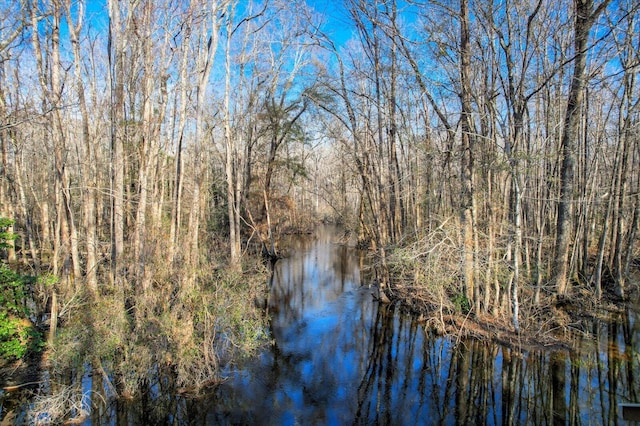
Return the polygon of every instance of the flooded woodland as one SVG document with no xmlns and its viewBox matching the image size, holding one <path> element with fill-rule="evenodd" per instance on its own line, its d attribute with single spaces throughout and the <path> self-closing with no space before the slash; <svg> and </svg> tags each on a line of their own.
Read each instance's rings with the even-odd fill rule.
<svg viewBox="0 0 640 426">
<path fill-rule="evenodd" d="M 151 370 L 139 394 L 133 399 L 115 400 L 99 374 L 90 368 L 68 377 L 69 383 L 77 381 L 82 390 L 77 409 L 90 413 L 81 424 L 253 424 L 276 425 L 311 424 L 575 424 L 582 425 L 627 424 L 621 417 L 620 403 L 637 401 L 640 385 L 635 378 L 640 367 L 639 339 L 640 329 L 633 309 L 616 316 L 584 324 L 585 330 L 576 331 L 570 347 L 524 349 L 488 341 L 437 334 L 399 307 L 377 302 L 369 285 L 362 251 L 339 242 L 335 227 L 321 227 L 314 234 L 290 240 L 291 256 L 276 263 L 268 280 L 270 288 L 265 307 L 270 317 L 268 326 L 271 342 L 250 359 L 223 369 L 224 382 L 196 397 L 183 394 L 172 375 L 157 369 Z"/>
<path fill-rule="evenodd" d="M 640 262 L 640 4 L 633 0 L 457 0 L 452 2 L 388 0 L 291 1 L 277 0 L 0 0 L 0 425 L 9 424 L 571 424 L 624 424 L 638 397 Z"/>
</svg>

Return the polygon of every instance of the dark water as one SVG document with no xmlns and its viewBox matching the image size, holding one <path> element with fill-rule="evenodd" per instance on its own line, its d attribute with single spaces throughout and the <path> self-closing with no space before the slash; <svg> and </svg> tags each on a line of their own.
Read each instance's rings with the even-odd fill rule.
<svg viewBox="0 0 640 426">
<path fill-rule="evenodd" d="M 341 425 L 345 424 L 440 425 L 456 424 L 467 425 L 501 424 L 510 425 L 578 424 L 584 425 L 623 424 L 618 403 L 638 400 L 640 389 L 639 325 L 634 314 L 628 313 L 609 323 L 576 324 L 576 351 L 545 351 L 523 352 L 493 344 L 432 335 L 409 316 L 389 306 L 382 306 L 374 301 L 363 277 L 361 253 L 338 243 L 334 229 L 323 228 L 314 237 L 295 239 L 291 257 L 280 261 L 275 266 L 268 305 L 273 345 L 248 365 L 228 373 L 230 379 L 202 399 L 191 399 L 177 395 L 169 380 L 159 378 L 140 399 L 110 406 L 96 405 L 87 424 L 135 425 L 142 424 Z M 99 387 L 85 376 L 86 391 Z"/>
<path fill-rule="evenodd" d="M 459 341 L 452 337 L 435 337 L 409 316 L 374 301 L 360 271 L 360 253 L 338 244 L 334 232 L 320 230 L 316 238 L 298 242 L 294 256 L 276 264 L 269 306 L 272 318 L 273 350 L 265 352 L 257 362 L 238 372 L 208 400 L 207 422 L 214 424 L 306 425 L 311 424 L 391 424 L 412 425 L 463 424 L 581 424 L 585 425 L 622 424 L 618 403 L 638 400 L 640 384 L 639 326 L 634 315 L 628 314 L 609 324 L 575 324 L 577 352 L 547 351 L 525 352 L 476 341 Z"/>
</svg>

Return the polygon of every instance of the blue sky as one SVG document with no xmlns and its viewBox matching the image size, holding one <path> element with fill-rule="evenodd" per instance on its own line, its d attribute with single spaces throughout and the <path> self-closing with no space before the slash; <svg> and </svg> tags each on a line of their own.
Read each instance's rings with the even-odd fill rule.
<svg viewBox="0 0 640 426">
<path fill-rule="evenodd" d="M 307 0 L 307 4 L 325 17 L 325 29 L 337 44 L 342 44 L 347 40 L 352 37 L 353 33 L 352 28 L 345 10 L 342 6 L 342 0 Z M 108 19 L 107 0 L 86 0 L 86 22 L 91 26 L 94 31 L 108 31 Z M 243 0 L 239 1 L 243 4 Z"/>
</svg>

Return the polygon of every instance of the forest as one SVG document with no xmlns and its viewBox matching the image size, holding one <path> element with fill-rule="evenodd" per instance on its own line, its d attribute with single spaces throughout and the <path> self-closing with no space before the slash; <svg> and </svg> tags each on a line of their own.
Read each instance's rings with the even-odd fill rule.
<svg viewBox="0 0 640 426">
<path fill-rule="evenodd" d="M 640 262 L 640 83 L 640 3 L 634 0 L 457 0 L 351 0 L 291 2 L 282 0 L 22 0 L 0 2 L 0 213 L 3 236 L 2 330 L 3 358 L 22 356 L 4 350 L 6 342 L 25 341 L 25 327 L 41 331 L 29 334 L 51 353 L 46 360 L 55 369 L 92 362 L 119 395 L 134 394 L 152 364 L 172 368 L 182 386 L 215 384 L 218 365 L 254 352 L 265 340 L 265 316 L 256 302 L 267 290 L 268 263 L 288 254 L 280 236 L 307 232 L 320 222 L 337 224 L 369 254 L 371 283 L 377 286 L 379 300 L 405 305 L 437 328 L 458 316 L 493 322 L 511 333 L 534 334 L 563 326 L 559 307 L 580 302 L 580 309 L 623 304 L 636 289 Z"/>
</svg>

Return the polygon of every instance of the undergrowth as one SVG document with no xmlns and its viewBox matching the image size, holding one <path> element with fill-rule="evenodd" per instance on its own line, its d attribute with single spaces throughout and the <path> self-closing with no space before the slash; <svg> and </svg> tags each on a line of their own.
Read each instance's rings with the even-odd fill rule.
<svg viewBox="0 0 640 426">
<path fill-rule="evenodd" d="M 561 300 L 545 290 L 539 292 L 524 272 L 518 287 L 520 330 L 515 330 L 512 324 L 512 307 L 510 293 L 513 275 L 507 253 L 498 247 L 493 247 L 493 253 L 488 253 L 486 241 L 480 239 L 479 252 L 475 254 L 478 265 L 476 279 L 480 287 L 480 308 L 467 298 L 460 273 L 460 262 L 462 250 L 459 227 L 445 221 L 430 232 L 390 251 L 387 262 L 391 279 L 387 292 L 391 302 L 398 304 L 414 313 L 437 332 L 497 340 L 503 343 L 526 344 L 530 346 L 563 345 L 571 340 L 572 332 L 579 329 L 586 316 L 592 317 L 603 311 L 605 316 L 617 312 L 624 301 L 612 301 L 607 295 L 601 300 L 597 300 L 594 289 L 584 283 L 573 282 L 572 295 Z M 629 284 L 629 292 L 634 290 Z"/>
<path fill-rule="evenodd" d="M 66 392 L 49 392 L 45 388 L 28 414 L 31 420 L 44 419 L 56 421 L 68 419 L 71 413 L 78 417 L 92 407 L 79 409 L 78 377 L 90 369 L 94 378 L 100 378 L 104 384 L 99 397 L 91 399 L 95 403 L 105 403 L 114 398 L 132 398 L 150 389 L 155 382 L 171 383 L 173 392 L 194 395 L 224 379 L 222 372 L 225 367 L 238 360 L 252 355 L 267 341 L 265 313 L 253 304 L 254 299 L 266 292 L 267 269 L 259 264 L 245 265 L 244 273 L 224 268 L 202 268 L 194 285 L 184 286 L 176 278 L 175 271 L 165 271 L 154 278 L 154 289 L 146 294 L 130 295 L 130 299 L 123 300 L 122 293 L 106 290 L 97 297 L 86 292 L 76 295 L 78 305 L 64 320 L 48 356 L 52 383 Z"/>
</svg>

